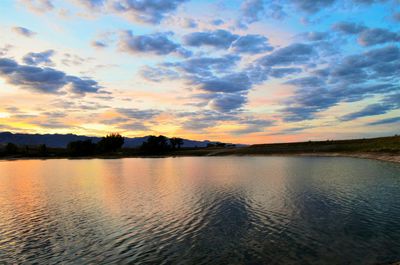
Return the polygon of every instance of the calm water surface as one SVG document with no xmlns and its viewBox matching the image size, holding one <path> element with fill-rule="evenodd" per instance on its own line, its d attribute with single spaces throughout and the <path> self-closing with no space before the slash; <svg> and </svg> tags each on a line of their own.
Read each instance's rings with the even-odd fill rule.
<svg viewBox="0 0 400 265">
<path fill-rule="evenodd" d="M 0 161 L 0 263 L 77 264 L 108 264 L 112 263 L 153 264 L 377 264 L 400 261 L 400 168 L 399 164 L 349 158 L 265 157 L 188 157 L 182 158 L 98 160 L 50 160 Z"/>
</svg>

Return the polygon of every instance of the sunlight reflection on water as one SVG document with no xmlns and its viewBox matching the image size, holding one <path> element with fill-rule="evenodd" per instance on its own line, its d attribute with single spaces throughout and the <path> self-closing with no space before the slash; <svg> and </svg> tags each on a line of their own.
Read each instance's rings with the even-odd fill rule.
<svg viewBox="0 0 400 265">
<path fill-rule="evenodd" d="M 372 264 L 400 261 L 400 166 L 390 163 L 348 158 L 288 157 L 186 157 L 151 159 L 136 158 L 109 160 L 28 160 L 0 162 L 0 262 L 13 263 L 102 263 L 209 264 Z"/>
</svg>

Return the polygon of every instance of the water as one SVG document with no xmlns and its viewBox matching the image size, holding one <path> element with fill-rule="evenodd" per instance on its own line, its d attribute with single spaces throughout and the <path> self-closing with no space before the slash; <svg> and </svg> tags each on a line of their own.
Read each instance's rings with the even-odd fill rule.
<svg viewBox="0 0 400 265">
<path fill-rule="evenodd" d="M 399 164 L 349 158 L 287 157 L 188 157 L 183 158 L 92 160 L 48 160 L 0 161 L 0 263 L 77 264 L 108 264 L 113 263 L 130 264 L 382 264 L 400 261 L 400 168 Z"/>
</svg>

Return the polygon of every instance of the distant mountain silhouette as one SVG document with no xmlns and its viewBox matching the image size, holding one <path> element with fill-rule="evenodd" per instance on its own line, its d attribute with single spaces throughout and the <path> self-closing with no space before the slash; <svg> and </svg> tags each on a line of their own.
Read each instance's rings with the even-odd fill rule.
<svg viewBox="0 0 400 265">
<path fill-rule="evenodd" d="M 96 143 L 101 140 L 101 137 L 94 137 L 84 136 L 72 134 L 26 134 L 6 132 L 0 132 L 0 145 L 6 144 L 10 142 L 19 145 L 30 145 L 34 146 L 44 144 L 49 147 L 56 147 L 63 148 L 67 147 L 68 143 L 73 141 L 77 141 L 92 140 L 92 142 Z M 144 141 L 146 141 L 149 136 L 142 137 L 135 137 L 133 138 L 125 137 L 125 142 L 123 146 L 124 147 L 132 148 L 141 146 Z M 185 139 L 183 139 L 183 143 L 182 147 L 205 147 L 211 143 L 217 143 L 206 140 L 207 141 L 200 141 Z"/>
</svg>

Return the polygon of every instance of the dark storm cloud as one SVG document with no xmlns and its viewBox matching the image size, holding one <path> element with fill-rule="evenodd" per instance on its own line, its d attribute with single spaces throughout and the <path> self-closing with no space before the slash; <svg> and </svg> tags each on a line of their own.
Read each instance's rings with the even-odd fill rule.
<svg viewBox="0 0 400 265">
<path fill-rule="evenodd" d="M 394 123 L 400 123 L 400 117 L 392 117 L 394 118 L 389 118 L 380 120 L 373 122 L 372 122 L 365 124 L 371 126 L 380 125 L 384 125 Z"/>
<path fill-rule="evenodd" d="M 206 46 L 210 46 L 221 49 L 226 49 L 230 47 L 233 42 L 239 38 L 239 35 L 233 34 L 227 30 L 223 30 L 219 29 L 214 31 L 196 32 L 188 34 L 183 37 L 183 40 L 186 45 L 195 47 Z"/>
<path fill-rule="evenodd" d="M 28 37 L 32 37 L 37 34 L 36 33 L 24 27 L 13 27 L 12 30 L 17 33 L 23 36 Z"/>
<path fill-rule="evenodd" d="M 258 60 L 259 64 L 267 67 L 271 67 L 277 65 L 285 65 L 300 64 L 305 63 L 309 61 L 316 56 L 316 52 L 312 45 L 305 44 L 301 43 L 295 43 L 286 47 L 276 50 L 272 53 L 263 57 Z"/>
<path fill-rule="evenodd" d="M 173 41 L 169 38 L 173 33 L 157 33 L 145 35 L 135 35 L 130 31 L 126 31 L 120 41 L 120 48 L 124 51 L 132 53 L 152 53 L 158 55 L 166 55 L 172 53 L 176 53 L 183 56 L 189 56 L 190 52 L 185 49 L 179 44 Z"/>
<path fill-rule="evenodd" d="M 37 53 L 32 52 L 25 55 L 23 58 L 24 63 L 30 65 L 36 65 L 41 64 L 48 65 L 52 65 L 53 63 L 51 59 L 51 58 L 55 53 L 55 51 L 53 50 L 49 50 L 45 51 Z"/>
<path fill-rule="evenodd" d="M 246 53 L 255 54 L 273 50 L 273 48 L 268 42 L 268 38 L 265 37 L 261 35 L 246 35 L 242 36 L 233 43 L 231 47 L 235 52 L 242 53 Z"/>
<path fill-rule="evenodd" d="M 74 76 L 70 76 L 61 71 L 49 67 L 44 68 L 35 66 L 21 65 L 12 59 L 0 58 L 0 75 L 9 83 L 22 88 L 44 93 L 58 93 L 65 85 L 71 85 L 73 93 L 81 94 L 97 92 L 101 88 L 96 81 L 89 79 L 84 79 Z"/>
</svg>

